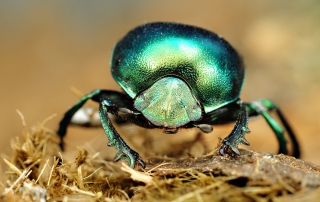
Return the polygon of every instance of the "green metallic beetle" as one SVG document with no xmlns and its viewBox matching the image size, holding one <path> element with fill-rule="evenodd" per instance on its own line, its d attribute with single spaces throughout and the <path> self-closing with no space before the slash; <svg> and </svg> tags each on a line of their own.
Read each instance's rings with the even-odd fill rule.
<svg viewBox="0 0 320 202">
<path fill-rule="evenodd" d="M 221 37 L 209 31 L 196 27 L 177 23 L 159 22 L 145 24 L 132 30 L 122 39 L 116 45 L 114 49 L 111 64 L 111 74 L 122 88 L 126 94 L 109 90 L 96 90 L 86 95 L 69 110 L 61 121 L 58 133 L 62 139 L 73 116 L 85 103 L 89 99 L 99 103 L 99 113 L 102 125 L 109 139 L 108 146 L 116 147 L 116 156 L 113 161 L 124 159 L 132 167 L 138 164 L 145 168 L 145 164 L 137 152 L 131 149 L 116 131 L 109 118 L 108 113 L 112 114 L 124 120 L 146 128 L 161 128 L 166 133 L 175 133 L 181 128 L 189 128 L 196 127 L 205 133 L 209 133 L 213 130 L 212 125 L 236 122 L 232 132 L 222 141 L 222 145 L 219 151 L 221 155 L 228 154 L 232 156 L 240 155 L 238 148 L 239 143 L 250 145 L 243 135 L 250 132 L 248 128 L 248 117 L 262 115 L 276 135 L 279 145 L 279 153 L 288 154 L 284 131 L 270 115 L 268 111 L 275 110 L 287 132 L 292 142 L 293 148 L 293 156 L 299 157 L 300 153 L 299 145 L 291 128 L 276 105 L 270 101 L 264 99 L 248 103 L 242 102 L 239 97 L 244 80 L 245 70 L 242 59 L 231 45 Z"/>
</svg>

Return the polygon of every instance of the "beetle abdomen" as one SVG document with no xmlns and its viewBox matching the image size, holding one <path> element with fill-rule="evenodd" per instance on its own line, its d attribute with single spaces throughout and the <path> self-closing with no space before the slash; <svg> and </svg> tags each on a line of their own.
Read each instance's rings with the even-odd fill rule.
<svg viewBox="0 0 320 202">
<path fill-rule="evenodd" d="M 199 28 L 191 26 L 174 23 L 163 23 L 151 23 L 140 26 L 131 31 L 115 46 L 111 63 L 111 71 L 114 78 L 124 90 L 131 98 L 135 98 L 138 94 L 148 88 L 159 79 L 168 76 L 175 76 L 180 78 L 188 84 L 196 97 L 204 107 L 205 112 L 210 112 L 237 99 L 239 96 L 244 78 L 244 69 L 241 58 L 228 42 L 212 32 Z"/>
</svg>

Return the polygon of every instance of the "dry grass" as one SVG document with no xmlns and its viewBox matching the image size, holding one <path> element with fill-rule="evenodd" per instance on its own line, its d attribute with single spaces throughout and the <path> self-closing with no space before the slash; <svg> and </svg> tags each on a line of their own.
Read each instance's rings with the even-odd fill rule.
<svg viewBox="0 0 320 202">
<path fill-rule="evenodd" d="M 221 157 L 214 150 L 211 154 L 195 157 L 170 159 L 158 158 L 150 158 L 147 163 L 147 168 L 143 170 L 134 170 L 123 164 L 101 159 L 99 153 L 89 154 L 85 149 L 79 149 L 77 156 L 70 161 L 66 161 L 58 146 L 59 140 L 54 131 L 44 127 L 45 121 L 30 129 L 32 131 L 24 130 L 22 140 L 16 138 L 12 146 L 13 154 L 10 159 L 3 159 L 7 165 L 5 188 L 1 196 L 0 201 L 124 201 L 170 201 L 174 202 L 191 201 L 287 201 L 313 201 L 320 197 L 319 187 L 320 183 L 320 167 L 283 155 L 270 155 L 245 150 L 241 150 L 242 156 L 237 158 Z"/>
</svg>

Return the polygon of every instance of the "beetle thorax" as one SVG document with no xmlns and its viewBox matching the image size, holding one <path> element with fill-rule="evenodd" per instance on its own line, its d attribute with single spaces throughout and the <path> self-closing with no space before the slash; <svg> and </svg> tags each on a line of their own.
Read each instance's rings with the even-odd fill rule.
<svg viewBox="0 0 320 202">
<path fill-rule="evenodd" d="M 138 110 L 151 122 L 155 125 L 166 128 L 176 128 L 180 126 L 184 125 L 192 121 L 196 121 L 200 119 L 202 112 L 201 108 L 199 103 L 186 83 L 182 80 L 178 78 L 174 77 L 164 77 L 156 82 L 149 88 L 141 93 L 137 96 L 134 102 L 134 107 Z"/>
</svg>

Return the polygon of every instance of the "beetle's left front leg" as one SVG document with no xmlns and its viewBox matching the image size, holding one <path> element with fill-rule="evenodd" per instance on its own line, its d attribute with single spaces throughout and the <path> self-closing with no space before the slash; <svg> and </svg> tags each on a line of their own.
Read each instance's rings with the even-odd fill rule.
<svg viewBox="0 0 320 202">
<path fill-rule="evenodd" d="M 225 155 L 226 153 L 232 156 L 240 155 L 240 153 L 238 149 L 238 145 L 241 144 L 250 145 L 250 143 L 246 140 L 244 136 L 246 133 L 250 133 L 250 131 L 248 128 L 248 113 L 246 108 L 245 105 L 244 106 L 240 100 L 239 99 L 240 110 L 237 118 L 236 123 L 232 131 L 222 142 L 223 145 L 221 146 L 219 151 L 221 155 Z"/>
<path fill-rule="evenodd" d="M 116 162 L 121 159 L 122 159 L 126 160 L 129 166 L 133 168 L 136 164 L 136 163 L 140 164 L 143 168 L 145 168 L 145 164 L 137 152 L 130 148 L 121 137 L 112 124 L 108 116 L 108 109 L 109 105 L 107 101 L 104 99 L 102 99 L 99 106 L 99 113 L 102 125 L 106 134 L 108 137 L 109 141 L 108 146 L 114 146 L 116 150 L 116 156 L 114 159 L 115 163 Z"/>
</svg>

